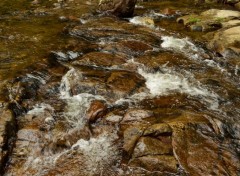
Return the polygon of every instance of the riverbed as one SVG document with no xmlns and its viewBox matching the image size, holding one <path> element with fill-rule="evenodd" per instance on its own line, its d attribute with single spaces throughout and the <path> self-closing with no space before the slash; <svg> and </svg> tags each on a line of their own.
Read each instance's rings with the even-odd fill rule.
<svg viewBox="0 0 240 176">
<path fill-rule="evenodd" d="M 0 1 L 0 86 L 1 114 L 6 131 L 3 142 L 1 168 L 4 175 L 37 175 L 79 175 L 110 175 L 240 175 L 239 153 L 240 149 L 240 103 L 239 57 L 227 58 L 206 47 L 207 40 L 203 36 L 208 32 L 192 32 L 184 24 L 176 23 L 176 19 L 186 14 L 199 13 L 209 8 L 209 4 L 195 5 L 194 1 L 160 1 L 138 2 L 133 17 L 121 19 L 116 17 L 99 14 L 96 1 L 50 1 L 44 0 L 31 2 L 22 0 L 18 2 Z M 233 7 L 221 4 L 213 3 L 210 8 L 234 10 Z"/>
</svg>

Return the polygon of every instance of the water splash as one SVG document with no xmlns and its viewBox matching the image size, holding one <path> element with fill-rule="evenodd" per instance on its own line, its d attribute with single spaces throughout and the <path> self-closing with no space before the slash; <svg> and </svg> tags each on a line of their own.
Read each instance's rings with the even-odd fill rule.
<svg viewBox="0 0 240 176">
<path fill-rule="evenodd" d="M 209 91 L 205 88 L 196 80 L 192 78 L 190 79 L 191 75 L 183 75 L 176 73 L 169 69 L 165 68 L 162 69 L 162 72 L 156 72 L 154 73 L 148 72 L 141 68 L 138 68 L 138 73 L 143 76 L 146 80 L 146 85 L 149 90 L 150 90 L 150 94 L 153 96 L 166 95 L 174 93 L 174 92 L 185 93 L 192 96 L 196 96 L 202 99 L 202 101 L 207 102 L 209 105 L 211 109 L 217 110 L 218 108 L 218 95 L 214 93 Z"/>
<path fill-rule="evenodd" d="M 62 80 L 60 86 L 60 98 L 64 100 L 67 104 L 64 111 L 63 115 L 68 123 L 73 127 L 82 128 L 85 124 L 84 118 L 87 110 L 93 100 L 105 100 L 102 96 L 89 94 L 87 93 L 83 93 L 76 95 L 71 95 L 71 89 L 78 81 L 78 83 L 82 80 L 82 76 L 81 72 L 73 68 L 72 67 L 62 78 Z"/>
<path fill-rule="evenodd" d="M 83 172 L 87 175 L 92 175 L 101 173 L 105 170 L 108 170 L 113 167 L 117 160 L 119 160 L 120 155 L 118 147 L 114 142 L 118 137 L 116 133 L 108 134 L 104 133 L 102 134 L 96 138 L 92 138 L 88 141 L 83 139 L 78 140 L 76 144 L 73 145 L 71 149 L 73 150 L 77 148 L 78 153 L 80 153 L 83 155 L 83 159 L 85 160 L 84 164 L 84 168 Z"/>
<path fill-rule="evenodd" d="M 28 114 L 33 115 L 38 115 L 44 113 L 47 109 L 47 111 L 52 112 L 54 111 L 54 109 L 51 105 L 44 103 L 40 103 L 42 104 L 36 104 L 33 108 L 32 110 L 28 111 L 27 115 Z"/>
<path fill-rule="evenodd" d="M 199 58 L 199 54 L 197 53 L 204 53 L 204 50 L 195 46 L 195 44 L 188 40 L 190 39 L 186 38 L 183 38 L 183 39 L 172 37 L 174 36 L 162 36 L 163 43 L 162 41 L 161 47 L 164 48 L 176 51 L 185 55 L 193 59 L 197 59 Z"/>
</svg>

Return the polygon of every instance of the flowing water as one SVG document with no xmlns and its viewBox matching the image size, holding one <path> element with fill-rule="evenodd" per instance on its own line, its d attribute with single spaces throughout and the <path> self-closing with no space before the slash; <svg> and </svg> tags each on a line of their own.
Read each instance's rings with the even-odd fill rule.
<svg viewBox="0 0 240 176">
<path fill-rule="evenodd" d="M 239 161 L 240 149 L 240 96 L 239 63 L 238 58 L 224 58 L 206 49 L 203 37 L 204 33 L 190 32 L 181 24 L 175 23 L 177 16 L 188 13 L 199 12 L 209 7 L 203 4 L 199 7 L 193 7 L 194 1 L 159 1 L 141 2 L 137 4 L 134 18 L 121 19 L 99 15 L 95 10 L 97 6 L 96 1 L 71 0 L 65 1 L 43 0 L 36 4 L 22 0 L 13 3 L 9 1 L 0 1 L 0 26 L 0 100 L 9 102 L 17 121 L 17 129 L 14 148 L 9 156 L 4 175 L 72 175 L 207 175 L 240 175 Z M 167 7 L 177 10 L 177 14 L 165 15 L 160 12 Z M 171 130 L 164 128 L 163 133 L 153 127 L 158 124 L 168 125 Z M 154 24 L 143 20 L 147 17 L 155 20 Z M 216 8 L 232 8 L 216 4 Z M 157 139 L 156 143 L 146 142 Z"/>
</svg>

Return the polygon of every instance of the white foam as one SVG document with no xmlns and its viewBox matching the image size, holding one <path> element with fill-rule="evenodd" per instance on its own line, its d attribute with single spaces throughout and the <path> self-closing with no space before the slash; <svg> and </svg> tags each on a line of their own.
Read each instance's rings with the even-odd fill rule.
<svg viewBox="0 0 240 176">
<path fill-rule="evenodd" d="M 161 47 L 166 49 L 171 50 L 175 52 L 180 53 L 191 59 L 196 60 L 199 62 L 203 62 L 201 61 L 205 59 L 201 56 L 207 55 L 206 54 L 203 48 L 198 47 L 187 38 L 178 38 L 171 36 L 162 36 L 163 43 L 162 41 L 161 46 Z"/>
<path fill-rule="evenodd" d="M 62 78 L 60 86 L 60 90 L 61 98 L 63 99 L 67 99 L 71 97 L 71 92 L 70 90 L 72 86 L 71 84 L 73 84 L 81 80 L 82 80 L 82 74 L 78 71 L 73 68 L 71 68 Z"/>
<path fill-rule="evenodd" d="M 84 166 L 84 171 L 86 175 L 92 175 L 102 173 L 103 170 L 110 169 L 113 165 L 119 158 L 119 153 L 120 155 L 118 148 L 116 144 L 114 144 L 114 141 L 118 138 L 116 134 L 113 133 L 109 134 L 103 133 L 105 134 L 102 134 L 96 138 L 92 138 L 88 141 L 83 139 L 78 140 L 77 143 L 72 146 L 72 150 L 76 149 L 77 147 L 77 151 L 83 154 Z"/>
<path fill-rule="evenodd" d="M 27 74 L 27 77 L 38 80 L 41 84 L 46 84 L 46 80 L 40 76 L 31 74 Z"/>
<path fill-rule="evenodd" d="M 32 110 L 28 111 L 27 115 L 28 114 L 33 115 L 38 115 L 44 113 L 46 109 L 51 112 L 55 111 L 54 110 L 53 106 L 52 108 L 51 105 L 43 103 L 40 104 L 36 104 L 33 108 Z"/>
<path fill-rule="evenodd" d="M 71 60 L 76 58 L 80 55 L 79 54 L 78 52 L 68 51 L 67 53 L 69 57 Z"/>
<path fill-rule="evenodd" d="M 64 114 L 63 114 L 68 123 L 71 124 L 72 127 L 76 127 L 81 128 L 85 125 L 84 117 L 88 108 L 89 108 L 90 104 L 93 100 L 105 100 L 102 96 L 89 94 L 87 93 L 83 93 L 76 95 L 71 95 L 71 88 L 76 84 L 74 83 L 79 83 L 82 79 L 82 73 L 77 70 L 73 68 L 72 67 L 62 78 L 62 79 L 60 87 L 60 98 L 65 100 L 67 102 L 67 106 L 65 108 Z"/>
<path fill-rule="evenodd" d="M 235 71 L 234 73 L 237 77 L 238 74 L 239 66 L 237 65 L 235 67 Z"/>
<path fill-rule="evenodd" d="M 105 99 L 101 96 L 98 96 L 86 93 L 81 93 L 83 94 L 79 94 L 67 99 L 65 99 L 67 103 L 67 105 L 64 112 L 64 115 L 69 124 L 73 127 L 81 128 L 82 127 L 85 125 L 84 117 L 85 117 L 86 112 L 90 105 L 93 100 L 103 100 Z"/>
<path fill-rule="evenodd" d="M 139 25 L 146 26 L 147 27 L 154 28 L 155 26 L 153 20 L 149 17 L 144 17 L 136 16 L 132 18 L 129 20 L 129 21 L 134 24 Z"/>
<path fill-rule="evenodd" d="M 209 103 L 212 109 L 216 109 L 218 106 L 218 97 L 219 96 L 214 93 L 210 92 L 205 88 L 203 88 L 197 80 L 193 80 L 190 82 L 191 81 L 186 78 L 187 75 L 183 75 L 172 72 L 168 69 L 165 69 L 163 73 L 161 72 L 149 73 L 140 68 L 139 70 L 138 68 L 138 73 L 143 76 L 146 80 L 146 87 L 150 90 L 150 94 L 154 96 L 165 95 L 167 95 L 175 92 L 184 93 L 188 94 L 192 96 L 204 97 L 203 101 Z"/>
</svg>

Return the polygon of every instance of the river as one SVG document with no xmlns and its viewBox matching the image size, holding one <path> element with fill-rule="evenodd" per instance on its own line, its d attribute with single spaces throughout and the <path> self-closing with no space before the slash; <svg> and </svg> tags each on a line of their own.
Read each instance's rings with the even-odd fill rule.
<svg viewBox="0 0 240 176">
<path fill-rule="evenodd" d="M 1 108 L 11 109 L 14 119 L 10 124 L 13 132 L 9 132 L 5 149 L 7 154 L 2 167 L 5 176 L 26 175 L 71 175 L 102 175 L 240 175 L 240 103 L 239 58 L 225 58 L 206 48 L 205 32 L 191 32 L 183 25 L 176 22 L 177 17 L 190 13 L 198 13 L 210 8 L 205 4 L 195 6 L 191 0 L 138 2 L 133 18 L 119 19 L 115 17 L 98 14 L 96 1 L 75 0 L 65 1 L 44 0 L 34 3 L 23 0 L 15 2 L 2 0 L 0 4 L 0 94 Z M 220 4 L 212 4 L 211 8 L 232 9 L 232 7 Z M 162 13 L 165 8 L 173 9 L 173 13 L 168 15 Z"/>
</svg>

